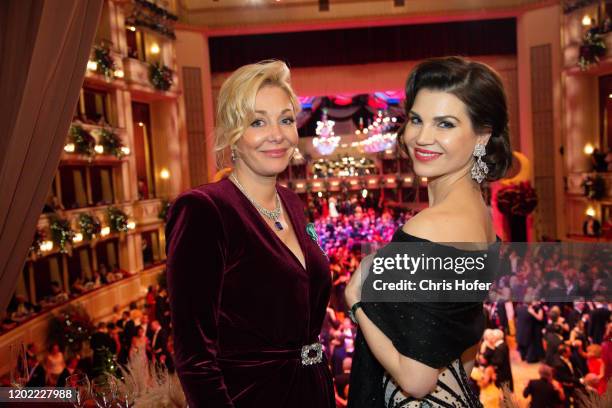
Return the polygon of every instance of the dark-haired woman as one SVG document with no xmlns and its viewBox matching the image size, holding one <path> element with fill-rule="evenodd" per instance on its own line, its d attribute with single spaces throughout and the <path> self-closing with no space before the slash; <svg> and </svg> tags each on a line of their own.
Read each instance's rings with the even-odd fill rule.
<svg viewBox="0 0 612 408">
<path fill-rule="evenodd" d="M 496 268 L 496 251 L 490 251 L 500 240 L 494 230 L 480 187 L 482 181 L 492 181 L 503 177 L 511 162 L 506 101 L 502 83 L 497 74 L 486 65 L 456 57 L 429 59 L 417 66 L 408 77 L 406 88 L 406 123 L 400 138 L 400 147 L 412 158 L 415 174 L 428 180 L 429 207 L 413 217 L 394 234 L 392 243 L 415 242 L 428 243 L 447 252 L 460 249 L 438 243 L 472 243 L 490 253 L 487 268 Z M 482 407 L 477 397 L 470 390 L 467 378 L 472 368 L 485 325 L 482 301 L 436 302 L 362 302 L 362 275 L 368 271 L 372 256 L 368 256 L 352 278 L 345 293 L 347 302 L 359 327 L 351 376 L 349 408 L 408 407 Z"/>
</svg>

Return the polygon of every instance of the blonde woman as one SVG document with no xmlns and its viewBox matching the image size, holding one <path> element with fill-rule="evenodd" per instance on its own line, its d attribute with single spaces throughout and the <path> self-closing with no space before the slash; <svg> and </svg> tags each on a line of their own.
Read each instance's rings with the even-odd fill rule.
<svg viewBox="0 0 612 408">
<path fill-rule="evenodd" d="M 332 380 L 318 340 L 331 288 L 328 260 L 319 246 L 312 225 L 307 225 L 302 202 L 293 192 L 277 184 L 277 177 L 288 165 L 298 143 L 296 116 L 301 107 L 289 83 L 290 77 L 288 67 L 280 61 L 265 61 L 240 68 L 227 79 L 220 90 L 217 113 L 216 148 L 220 167 L 224 167 L 229 149 L 233 170 L 229 176 L 217 182 L 194 188 L 180 195 L 171 207 L 166 228 L 168 251 L 167 273 L 174 337 L 176 367 L 190 407 L 258 407 L 299 407 L 326 408 L 335 406 Z"/>
</svg>

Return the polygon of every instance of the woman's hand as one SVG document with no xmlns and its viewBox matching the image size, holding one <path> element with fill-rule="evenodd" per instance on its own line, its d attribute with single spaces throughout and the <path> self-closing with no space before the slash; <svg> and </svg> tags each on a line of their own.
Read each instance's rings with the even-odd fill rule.
<svg viewBox="0 0 612 408">
<path fill-rule="evenodd" d="M 351 278 L 345 289 L 345 299 L 348 307 L 350 308 L 356 303 L 361 300 L 361 294 L 362 284 L 366 277 L 368 272 L 371 265 L 374 254 L 367 255 L 369 256 L 364 257 L 359 265 L 356 269 Z"/>
</svg>

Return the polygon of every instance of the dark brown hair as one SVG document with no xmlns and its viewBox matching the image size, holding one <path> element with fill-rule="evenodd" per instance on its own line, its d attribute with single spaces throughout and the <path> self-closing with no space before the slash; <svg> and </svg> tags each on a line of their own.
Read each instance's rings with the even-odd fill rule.
<svg viewBox="0 0 612 408">
<path fill-rule="evenodd" d="M 466 106 L 475 133 L 491 132 L 491 136 L 486 146 L 486 155 L 481 158 L 487 165 L 489 169 L 486 180 L 494 181 L 504 177 L 512 162 L 512 152 L 509 139 L 508 117 L 507 104 L 503 84 L 498 74 L 491 68 L 484 64 L 467 60 L 461 57 L 444 57 L 425 60 L 414 68 L 407 79 L 406 90 L 405 110 L 407 119 L 399 134 L 399 147 L 407 153 L 406 147 L 403 141 L 403 132 L 408 121 L 409 113 L 413 106 L 416 96 L 421 89 L 425 89 L 448 92 L 459 98 Z"/>
</svg>

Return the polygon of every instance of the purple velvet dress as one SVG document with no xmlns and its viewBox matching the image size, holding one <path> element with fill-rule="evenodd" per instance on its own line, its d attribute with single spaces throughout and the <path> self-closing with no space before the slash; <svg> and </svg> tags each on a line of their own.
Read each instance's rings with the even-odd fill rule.
<svg viewBox="0 0 612 408">
<path fill-rule="evenodd" d="M 224 179 L 218 182 L 197 187 L 181 194 L 170 207 L 166 227 L 167 253 L 167 273 L 174 338 L 176 369 L 191 408 L 201 407 L 272 408 L 277 407 L 322 408 L 335 407 L 332 379 L 326 360 L 312 365 L 303 365 L 300 353 L 302 346 L 317 342 L 329 297 L 331 285 L 328 261 L 317 243 L 308 235 L 302 202 L 293 192 L 281 186 L 276 186 L 286 212 L 285 218 L 292 223 L 306 262 L 306 268 L 268 225 L 249 201 L 230 180 Z"/>
</svg>

